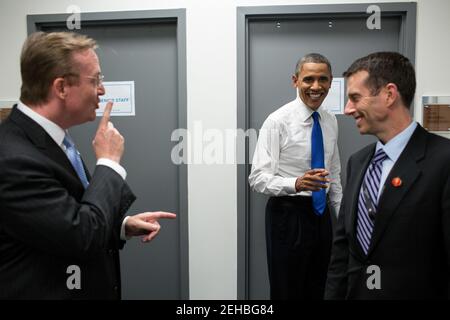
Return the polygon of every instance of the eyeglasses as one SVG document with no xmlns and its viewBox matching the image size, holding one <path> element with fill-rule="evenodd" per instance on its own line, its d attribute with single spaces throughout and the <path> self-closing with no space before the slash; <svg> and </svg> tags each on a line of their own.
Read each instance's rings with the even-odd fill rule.
<svg viewBox="0 0 450 320">
<path fill-rule="evenodd" d="M 85 76 L 83 77 L 95 80 L 94 84 L 95 84 L 96 87 L 100 87 L 103 83 L 104 79 L 104 75 L 100 73 L 96 76 Z"/>
</svg>

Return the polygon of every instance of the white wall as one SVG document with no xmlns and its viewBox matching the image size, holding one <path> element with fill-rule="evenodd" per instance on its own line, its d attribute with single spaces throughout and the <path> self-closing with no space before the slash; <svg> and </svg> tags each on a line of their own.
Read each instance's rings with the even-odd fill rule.
<svg viewBox="0 0 450 320">
<path fill-rule="evenodd" d="M 374 3 L 378 1 L 345 1 L 261 0 L 226 0 L 218 1 L 196 0 L 149 0 L 145 1 L 77 0 L 72 1 L 40 0 L 0 0 L 0 71 L 0 100 L 12 100 L 18 98 L 20 85 L 19 58 L 21 46 L 26 36 L 26 14 L 63 13 L 69 5 L 75 4 L 85 12 L 187 8 L 187 64 L 188 128 L 193 128 L 194 123 L 201 120 L 204 129 L 213 128 L 221 129 L 236 128 L 236 6 L 247 6 L 350 3 Z M 236 167 L 232 165 L 189 165 L 188 169 L 189 211 L 190 295 L 192 299 L 236 299 L 237 245 Z M 450 60 L 448 56 L 450 49 L 449 35 L 450 29 L 450 0 L 418 0 L 416 65 L 418 81 L 416 106 L 420 106 L 420 97 L 425 94 L 450 95 Z M 416 107 L 416 120 L 421 121 L 422 111 Z M 409 2 L 384 0 L 381 2 Z"/>
<path fill-rule="evenodd" d="M 424 95 L 445 95 L 450 96 L 450 18 L 450 1 L 446 0 L 424 0 L 418 3 L 417 28 L 416 59 L 416 74 L 418 81 L 415 103 L 416 107 L 421 105 L 421 97 Z M 416 108 L 415 116 L 422 124 L 422 108 Z M 450 138 L 450 132 L 444 136 Z"/>
</svg>

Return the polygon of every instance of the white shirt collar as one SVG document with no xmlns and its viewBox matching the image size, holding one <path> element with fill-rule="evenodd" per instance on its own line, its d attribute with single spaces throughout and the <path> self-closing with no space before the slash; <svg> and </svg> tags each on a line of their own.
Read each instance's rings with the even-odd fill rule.
<svg viewBox="0 0 450 320">
<path fill-rule="evenodd" d="M 53 122 L 39 114 L 26 105 L 19 101 L 17 108 L 19 110 L 29 117 L 41 126 L 50 136 L 54 140 L 58 146 L 61 146 L 66 133 L 63 129 Z"/>
<path fill-rule="evenodd" d="M 384 145 L 379 141 L 377 143 L 375 152 L 382 148 L 388 156 L 390 160 L 396 162 L 397 160 L 409 141 L 417 126 L 417 123 L 413 120 L 410 125 L 398 134 Z"/>
<path fill-rule="evenodd" d="M 298 108 L 300 115 L 300 117 L 301 121 L 305 122 L 310 118 L 311 118 L 314 111 L 305 104 L 297 94 L 297 98 L 296 101 L 298 104 Z M 316 111 L 319 113 L 319 118 L 322 118 L 322 113 L 321 115 L 322 109 L 321 105 Z"/>
</svg>

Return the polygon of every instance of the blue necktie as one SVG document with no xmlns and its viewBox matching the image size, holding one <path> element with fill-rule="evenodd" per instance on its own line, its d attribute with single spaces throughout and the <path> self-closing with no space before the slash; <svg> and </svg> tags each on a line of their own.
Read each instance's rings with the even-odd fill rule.
<svg viewBox="0 0 450 320">
<path fill-rule="evenodd" d="M 358 201 L 357 237 L 358 240 L 365 254 L 367 254 L 369 248 L 374 226 L 374 221 L 378 203 L 378 193 L 382 171 L 382 163 L 387 157 L 387 156 L 383 149 L 379 149 L 373 157 L 365 175 L 360 191 Z"/>
<path fill-rule="evenodd" d="M 321 168 L 325 168 L 324 161 L 324 150 L 322 130 L 320 125 L 318 116 L 319 116 L 318 112 L 313 112 L 312 116 L 314 120 L 312 131 L 311 142 L 311 169 Z M 326 193 L 325 189 L 320 189 L 322 190 L 312 192 L 312 196 L 314 212 L 318 215 L 322 215 L 326 206 Z"/>
<path fill-rule="evenodd" d="M 63 143 L 65 145 L 66 149 L 66 153 L 72 165 L 80 179 L 85 189 L 86 189 L 89 184 L 83 165 L 80 155 L 78 151 L 75 147 L 74 143 L 68 134 L 66 134 L 64 138 Z"/>
</svg>

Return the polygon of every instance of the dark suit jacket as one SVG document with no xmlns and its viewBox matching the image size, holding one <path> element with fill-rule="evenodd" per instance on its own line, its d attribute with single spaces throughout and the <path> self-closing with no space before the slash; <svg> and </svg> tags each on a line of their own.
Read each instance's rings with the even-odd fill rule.
<svg viewBox="0 0 450 320">
<path fill-rule="evenodd" d="M 128 186 L 114 170 L 105 166 L 96 166 L 89 187 L 85 190 L 72 166 L 64 152 L 38 124 L 14 107 L 10 117 L 0 125 L 0 299 L 120 299 L 120 278 L 118 250 L 123 247 L 124 242 L 120 240 L 120 229 L 124 214 L 135 198 Z M 69 290 L 66 283 L 73 272 L 67 273 L 67 268 L 72 265 L 79 266 L 81 273 L 81 289 Z"/>
<path fill-rule="evenodd" d="M 325 299 L 425 299 L 448 298 L 450 283 L 450 141 L 444 138 L 427 132 L 419 125 L 389 174 L 379 201 L 370 248 L 367 257 L 363 252 L 356 237 L 357 203 L 362 180 L 375 149 L 374 144 L 363 149 L 352 156 L 348 163 L 346 188 L 342 202 L 332 250 L 325 295 Z M 367 279 L 375 273 L 366 271 L 369 265 L 377 265 L 380 269 L 381 290 L 367 288 Z M 402 181 L 401 187 L 393 187 L 391 180 L 398 176 Z"/>
</svg>

